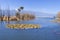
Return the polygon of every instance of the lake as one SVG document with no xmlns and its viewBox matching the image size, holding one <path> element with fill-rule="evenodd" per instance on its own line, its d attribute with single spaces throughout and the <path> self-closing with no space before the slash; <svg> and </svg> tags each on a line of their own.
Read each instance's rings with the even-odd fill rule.
<svg viewBox="0 0 60 40">
<path fill-rule="evenodd" d="M 55 18 L 36 18 L 35 20 L 27 21 L 14 21 L 8 22 L 11 24 L 38 24 L 42 26 L 38 29 L 22 29 L 24 30 L 20 29 L 14 29 L 6 28 L 6 24 L 7 24 L 9 23 L 4 21 L 2 23 L 0 20 L 0 40 L 60 40 L 60 23 L 55 23 L 50 21 L 54 19 Z"/>
</svg>

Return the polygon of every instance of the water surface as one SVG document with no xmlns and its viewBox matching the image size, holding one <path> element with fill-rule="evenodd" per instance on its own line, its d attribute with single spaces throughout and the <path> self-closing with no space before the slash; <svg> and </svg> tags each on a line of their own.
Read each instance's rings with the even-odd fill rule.
<svg viewBox="0 0 60 40">
<path fill-rule="evenodd" d="M 35 20 L 27 21 L 13 21 L 9 22 L 11 25 L 12 24 L 37 24 L 41 25 L 41 28 L 37 29 L 23 29 L 25 30 L 19 29 L 12 29 L 6 28 L 6 25 L 8 22 L 2 21 L 4 22 L 1 22 L 0 20 L 0 40 L 60 40 L 60 23 L 55 23 L 50 21 L 54 19 L 52 18 L 36 18 Z"/>
</svg>

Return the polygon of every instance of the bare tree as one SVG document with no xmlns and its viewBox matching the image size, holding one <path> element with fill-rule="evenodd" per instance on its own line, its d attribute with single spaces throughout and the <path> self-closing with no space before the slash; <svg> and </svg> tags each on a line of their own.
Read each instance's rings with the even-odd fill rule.
<svg viewBox="0 0 60 40">
<path fill-rule="evenodd" d="M 2 10 L 0 5 L 0 18 L 2 15 Z"/>
<path fill-rule="evenodd" d="M 10 8 L 8 4 L 7 12 L 8 16 L 7 14 L 8 18 L 8 22 L 9 21 L 10 15 Z"/>
<path fill-rule="evenodd" d="M 0 16 L 2 22 L 3 20 L 3 15 L 1 7 L 1 4 L 0 7 Z"/>
</svg>

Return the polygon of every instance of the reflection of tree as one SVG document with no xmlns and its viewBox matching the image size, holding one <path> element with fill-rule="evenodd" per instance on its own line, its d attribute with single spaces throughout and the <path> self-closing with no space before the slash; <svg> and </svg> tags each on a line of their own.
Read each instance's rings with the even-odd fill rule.
<svg viewBox="0 0 60 40">
<path fill-rule="evenodd" d="M 16 24 L 20 24 L 20 21 L 16 21 Z"/>
<path fill-rule="evenodd" d="M 10 21 L 6 21 L 7 24 L 10 24 Z"/>
</svg>

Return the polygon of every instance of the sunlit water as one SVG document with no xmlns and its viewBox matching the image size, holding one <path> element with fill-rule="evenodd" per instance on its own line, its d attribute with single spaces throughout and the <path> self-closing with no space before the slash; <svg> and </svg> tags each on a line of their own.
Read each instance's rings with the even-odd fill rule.
<svg viewBox="0 0 60 40">
<path fill-rule="evenodd" d="M 12 21 L 8 23 L 13 24 L 23 24 L 21 23 L 26 24 L 38 24 L 42 26 L 38 29 L 22 29 L 24 30 L 20 29 L 14 29 L 6 28 L 6 24 L 9 22 L 1 22 L 0 20 L 0 40 L 60 40 L 60 23 L 55 23 L 50 21 L 54 19 L 52 18 L 36 18 L 35 20 L 27 21 L 13 21 L 15 22 Z"/>
</svg>

